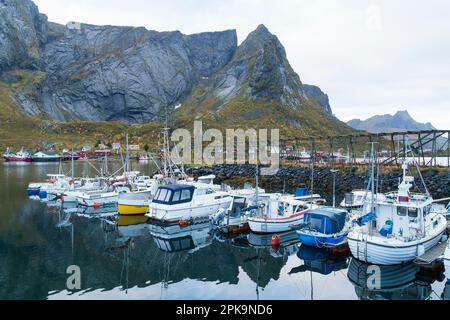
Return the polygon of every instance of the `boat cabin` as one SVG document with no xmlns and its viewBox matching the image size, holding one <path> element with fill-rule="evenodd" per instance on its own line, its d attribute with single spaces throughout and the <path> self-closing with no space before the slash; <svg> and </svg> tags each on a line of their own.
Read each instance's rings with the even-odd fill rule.
<svg viewBox="0 0 450 320">
<path fill-rule="evenodd" d="M 345 226 L 347 217 L 347 212 L 348 211 L 334 208 L 321 207 L 323 208 L 318 208 L 306 213 L 304 217 L 304 223 L 308 225 L 309 228 L 321 233 L 328 234 L 334 234 L 339 232 L 343 230 Z"/>
<path fill-rule="evenodd" d="M 187 203 L 191 202 L 195 191 L 195 186 L 187 185 L 167 185 L 165 186 L 161 186 L 156 193 L 155 197 L 154 197 L 152 202 L 154 203 L 168 205 L 174 205 L 183 203 Z M 215 191 L 211 190 L 211 194 Z"/>
<path fill-rule="evenodd" d="M 290 217 L 296 215 L 300 215 L 302 214 L 311 207 L 304 201 L 298 200 L 291 197 L 293 196 L 283 196 L 280 194 L 264 194 L 259 197 L 259 202 L 263 204 L 263 208 L 261 210 L 261 215 L 271 218 L 277 218 Z"/>
</svg>

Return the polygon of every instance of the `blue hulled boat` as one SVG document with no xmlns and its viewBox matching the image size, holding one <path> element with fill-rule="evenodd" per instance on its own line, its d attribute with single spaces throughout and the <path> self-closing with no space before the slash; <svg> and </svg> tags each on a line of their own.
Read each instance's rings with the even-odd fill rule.
<svg viewBox="0 0 450 320">
<path fill-rule="evenodd" d="M 298 237 L 303 244 L 309 246 L 322 248 L 323 247 L 335 247 L 346 243 L 346 237 L 349 231 L 348 226 L 347 211 L 339 209 L 327 207 L 322 207 L 312 210 L 304 215 L 304 224 L 297 232 Z"/>
</svg>

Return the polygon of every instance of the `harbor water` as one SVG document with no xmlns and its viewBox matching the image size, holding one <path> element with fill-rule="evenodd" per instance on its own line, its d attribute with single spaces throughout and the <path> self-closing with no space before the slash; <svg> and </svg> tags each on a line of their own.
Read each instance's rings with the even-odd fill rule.
<svg viewBox="0 0 450 320">
<path fill-rule="evenodd" d="M 214 233 L 207 222 L 183 228 L 178 226 L 163 227 L 149 224 L 144 216 L 118 217 L 115 208 L 80 210 L 76 208 L 61 208 L 60 204 L 47 204 L 28 199 L 26 188 L 29 183 L 46 180 L 46 174 L 58 172 L 59 164 L 14 164 L 0 163 L 0 299 L 228 299 L 232 300 L 255 299 L 289 299 L 298 300 L 321 299 L 382 299 L 419 300 L 426 299 L 439 300 L 446 286 L 446 276 L 442 273 L 435 274 L 421 270 L 413 264 L 399 266 L 381 267 L 381 283 L 373 288 L 370 281 L 371 267 L 344 253 L 332 254 L 322 249 L 309 248 L 299 245 L 295 232 L 281 234 L 281 244 L 277 249 L 271 246 L 271 236 L 250 234 L 229 238 Z M 94 169 L 86 162 L 80 161 L 75 166 L 77 176 L 95 176 Z M 70 266 L 76 266 L 80 272 L 80 289 L 69 288 Z M 151 163 L 135 163 L 132 168 L 150 176 L 155 170 Z M 110 163 L 112 172 L 120 168 L 120 163 Z M 63 170 L 69 172 L 71 163 L 65 163 Z M 338 201 L 342 200 L 343 195 L 339 195 Z"/>
</svg>

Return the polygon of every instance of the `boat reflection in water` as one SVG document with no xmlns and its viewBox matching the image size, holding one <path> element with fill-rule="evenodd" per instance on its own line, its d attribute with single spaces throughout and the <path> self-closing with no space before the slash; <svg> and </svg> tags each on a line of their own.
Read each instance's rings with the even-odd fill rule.
<svg viewBox="0 0 450 320">
<path fill-rule="evenodd" d="M 211 225 L 208 220 L 207 222 L 192 224 L 187 226 L 173 225 L 161 226 L 163 225 L 148 224 L 149 231 L 159 249 L 165 252 L 173 252 L 188 251 L 192 253 L 211 244 L 213 240 Z"/>
<path fill-rule="evenodd" d="M 352 258 L 348 271 L 348 277 L 355 287 L 355 291 L 359 299 L 364 300 L 424 300 L 429 299 L 432 292 L 430 283 L 422 281 L 417 281 L 416 275 L 420 269 L 413 263 L 400 265 L 384 266 L 373 265 L 362 262 Z M 376 276 L 379 269 L 379 277 Z"/>
<path fill-rule="evenodd" d="M 328 249 L 324 248 L 310 247 L 311 246 L 301 245 L 298 251 L 297 255 L 299 259 L 303 260 L 304 264 L 300 266 L 294 268 L 288 273 L 291 274 L 309 271 L 319 273 L 323 275 L 327 275 L 337 271 L 346 269 L 348 265 L 349 254 L 332 254 Z"/>
<path fill-rule="evenodd" d="M 149 219 L 146 215 L 133 216 L 129 216 L 119 215 L 118 218 L 117 224 L 119 235 L 123 237 L 134 238 L 139 237 L 145 235 L 147 228 L 147 223 Z"/>
<path fill-rule="evenodd" d="M 298 245 L 299 241 L 298 237 L 295 231 L 286 232 L 279 235 L 279 241 L 274 243 L 273 234 L 261 234 L 249 233 L 247 237 L 249 243 L 251 247 L 258 249 L 271 249 L 270 252 L 271 255 L 276 258 L 281 257 L 287 257 L 296 253 L 298 249 Z"/>
</svg>

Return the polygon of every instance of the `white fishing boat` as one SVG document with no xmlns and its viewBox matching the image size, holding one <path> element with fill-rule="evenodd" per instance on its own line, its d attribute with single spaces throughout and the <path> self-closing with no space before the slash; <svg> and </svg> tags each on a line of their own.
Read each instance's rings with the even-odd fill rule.
<svg viewBox="0 0 450 320">
<path fill-rule="evenodd" d="M 159 186 L 163 184 L 163 175 L 156 175 L 152 178 L 145 176 L 140 176 L 136 178 L 132 184 L 132 190 L 129 192 L 119 194 L 118 201 L 118 211 L 120 215 L 143 215 L 148 213 L 150 203 L 157 191 Z"/>
<path fill-rule="evenodd" d="M 81 194 L 87 192 L 107 192 L 109 187 L 107 183 L 105 178 L 82 178 L 74 180 L 73 184 L 66 188 L 59 190 L 53 190 L 52 192 L 54 197 L 61 200 L 64 204 L 71 203 L 78 203 L 77 197 Z"/>
<path fill-rule="evenodd" d="M 191 184 L 181 184 L 160 186 L 149 207 L 149 217 L 163 223 L 176 223 L 182 220 L 187 220 L 208 217 L 216 212 L 220 208 L 228 208 L 232 200 L 227 192 L 213 190 L 210 185 L 202 183 L 193 183 Z"/>
<path fill-rule="evenodd" d="M 297 226 L 303 223 L 304 218 L 304 214 L 317 207 L 315 204 L 309 204 L 304 201 L 294 199 L 292 196 L 287 196 L 280 194 L 264 194 L 259 196 L 259 207 L 255 215 L 248 218 L 249 225 L 252 232 L 257 233 L 277 233 L 291 231 Z"/>
<path fill-rule="evenodd" d="M 220 232 L 228 234 L 238 234 L 249 230 L 248 218 L 257 208 L 255 200 L 257 190 L 252 188 L 245 188 L 243 189 L 238 189 L 229 191 L 229 194 L 233 199 L 228 208 L 220 208 L 215 214 L 210 217 L 211 222 Z M 258 189 L 259 194 L 265 193 L 265 189 Z"/>
<path fill-rule="evenodd" d="M 351 252 L 356 259 L 369 263 L 383 265 L 392 265 L 406 263 L 411 261 L 433 247 L 440 241 L 448 223 L 443 215 L 445 210 L 440 206 L 434 205 L 433 199 L 428 192 L 421 194 L 413 194 L 410 190 L 414 182 L 414 177 L 406 175 L 408 164 L 406 160 L 403 164 L 403 179 L 398 188 L 398 192 L 393 194 L 389 197 L 378 199 L 374 196 L 371 201 L 366 201 L 363 210 L 368 213 L 357 220 L 352 230 L 347 237 Z M 374 194 L 374 171 L 372 162 L 372 194 Z"/>
<path fill-rule="evenodd" d="M 151 188 L 138 188 L 138 190 L 124 193 L 120 193 L 118 197 L 118 211 L 120 215 L 143 215 L 147 213 L 149 209 L 149 205 L 150 205 L 153 194 Z"/>
<path fill-rule="evenodd" d="M 78 204 L 81 206 L 92 207 L 99 207 L 111 205 L 116 205 L 118 201 L 119 194 L 122 193 L 130 192 L 128 185 L 124 183 L 114 183 L 106 192 L 102 191 L 98 191 L 84 192 L 73 193 L 72 195 L 76 196 Z"/>
<path fill-rule="evenodd" d="M 345 194 L 345 196 L 340 205 L 342 208 L 349 209 L 361 209 L 364 205 L 365 201 L 372 198 L 372 193 L 371 191 L 363 190 L 353 190 L 352 192 L 348 193 Z M 378 200 L 385 199 L 385 195 L 380 193 L 377 193 L 376 197 Z"/>
</svg>

